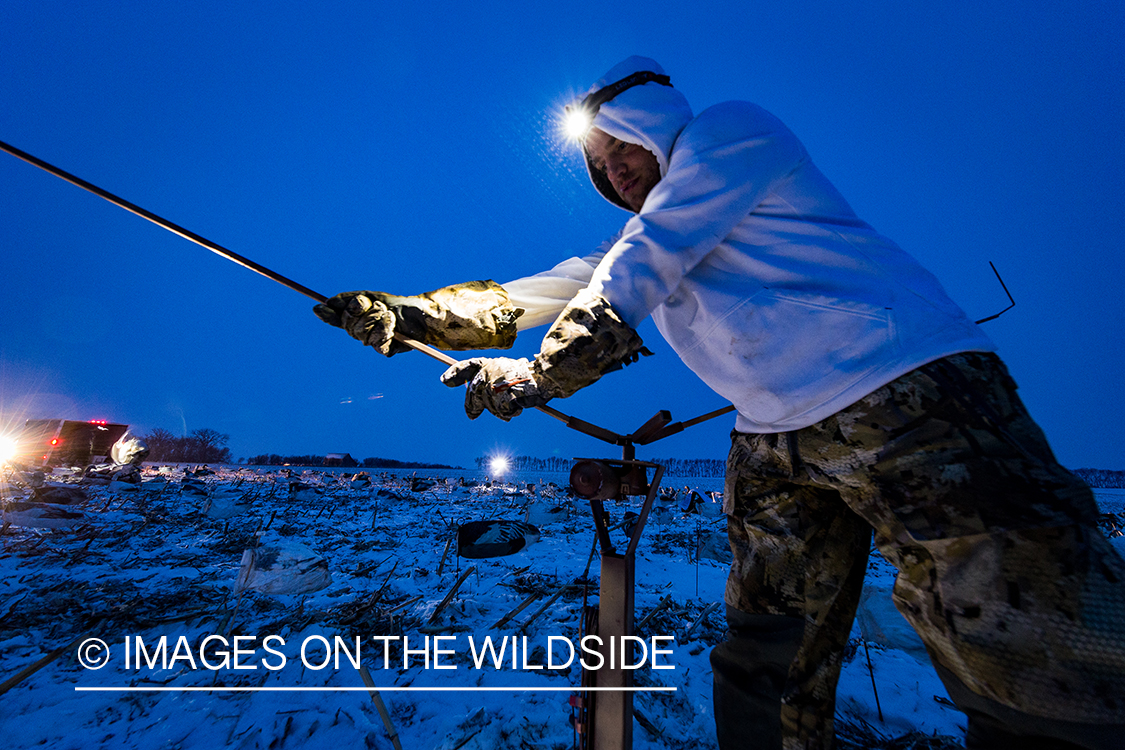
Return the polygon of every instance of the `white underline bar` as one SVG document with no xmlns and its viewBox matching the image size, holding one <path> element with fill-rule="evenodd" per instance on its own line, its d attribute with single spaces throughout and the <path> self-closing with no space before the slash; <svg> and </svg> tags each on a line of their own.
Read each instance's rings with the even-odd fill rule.
<svg viewBox="0 0 1125 750">
<path fill-rule="evenodd" d="M 365 687 L 186 687 L 151 686 L 90 687 L 74 686 L 75 692 L 361 692 L 520 692 L 674 692 L 678 689 L 674 687 L 634 687 L 630 688 L 592 687 L 447 687 L 398 687 L 394 686 L 369 688 Z"/>
</svg>

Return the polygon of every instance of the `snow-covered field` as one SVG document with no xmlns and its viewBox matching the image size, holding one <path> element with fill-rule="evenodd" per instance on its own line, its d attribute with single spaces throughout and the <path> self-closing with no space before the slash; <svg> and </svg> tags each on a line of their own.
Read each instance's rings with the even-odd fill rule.
<svg viewBox="0 0 1125 750">
<path fill-rule="evenodd" d="M 373 472 L 371 487 L 352 486 L 350 473 L 314 471 L 288 476 L 276 470 L 225 469 L 200 477 L 152 467 L 140 489 L 86 487 L 88 498 L 68 507 L 77 517 L 33 522 L 14 505 L 30 493 L 16 482 L 6 485 L 0 593 L 0 734 L 12 748 L 356 748 L 567 748 L 574 742 L 569 699 L 582 674 L 576 658 L 567 666 L 567 643 L 579 645 L 586 573 L 594 536 L 589 507 L 561 489 L 566 477 L 539 476 L 473 484 L 473 472 Z M 724 521 L 708 503 L 696 514 L 681 511 L 684 496 L 721 489 L 721 479 L 670 478 L 662 484 L 679 492 L 653 512 L 637 555 L 636 620 L 650 657 L 635 672 L 635 748 L 714 748 L 708 652 L 723 636 L 722 591 L 727 568 Z M 959 736 L 962 725 L 915 637 L 889 601 L 893 571 L 877 555 L 872 558 L 863 605 L 853 633 L 856 651 L 843 670 L 838 711 L 890 737 L 913 731 Z M 452 543 L 457 525 L 480 519 L 524 519 L 529 513 L 541 530 L 541 539 L 508 558 L 460 559 Z M 1105 512 L 1125 511 L 1125 489 L 1098 492 Z M 487 637 L 506 650 L 498 665 L 481 647 Z M 356 650 L 378 693 L 369 692 L 353 662 Z M 613 522 L 640 502 L 609 505 Z M 28 528 L 20 523 L 54 523 L 67 528 Z M 588 570 L 596 596 L 597 558 Z M 276 567 L 287 558 L 302 560 L 289 568 Z"/>
</svg>

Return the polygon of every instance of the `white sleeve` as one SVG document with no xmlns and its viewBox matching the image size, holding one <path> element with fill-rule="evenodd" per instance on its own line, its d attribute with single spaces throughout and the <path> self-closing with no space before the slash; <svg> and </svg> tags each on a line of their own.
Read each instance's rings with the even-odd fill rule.
<svg viewBox="0 0 1125 750">
<path fill-rule="evenodd" d="M 678 138 L 666 176 L 653 188 L 640 212 L 626 223 L 621 236 L 604 257 L 591 279 L 590 290 L 605 297 L 629 325 L 636 327 L 679 286 L 681 280 L 739 225 L 770 193 L 777 184 L 808 158 L 803 146 L 779 120 L 755 105 L 742 102 L 730 102 L 710 108 L 693 121 Z"/>
<path fill-rule="evenodd" d="M 552 323 L 578 292 L 587 287 L 598 264 L 618 237 L 605 242 L 593 253 L 583 258 L 572 257 L 543 272 L 502 284 L 512 305 L 525 311 L 516 321 L 518 331 Z"/>
</svg>

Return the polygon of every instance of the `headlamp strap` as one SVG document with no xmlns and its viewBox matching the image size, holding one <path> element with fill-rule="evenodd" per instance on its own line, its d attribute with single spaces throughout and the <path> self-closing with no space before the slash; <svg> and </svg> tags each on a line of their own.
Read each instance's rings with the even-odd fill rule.
<svg viewBox="0 0 1125 750">
<path fill-rule="evenodd" d="M 672 87 L 669 76 L 655 73 L 651 71 L 639 71 L 588 95 L 583 101 L 581 107 L 594 113 L 603 104 L 611 100 L 624 91 L 632 87 L 650 82 L 656 82 L 665 86 Z"/>
</svg>

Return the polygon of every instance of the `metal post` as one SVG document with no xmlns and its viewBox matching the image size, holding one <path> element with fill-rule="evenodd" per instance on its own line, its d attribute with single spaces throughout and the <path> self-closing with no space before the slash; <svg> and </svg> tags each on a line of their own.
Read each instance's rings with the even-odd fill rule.
<svg viewBox="0 0 1125 750">
<path fill-rule="evenodd" d="M 605 661 L 597 671 L 596 684 L 599 688 L 629 688 L 633 686 L 632 671 L 621 666 L 632 657 L 631 643 L 627 648 L 624 636 L 633 634 L 633 618 L 635 567 L 633 556 L 603 552 L 601 560 L 601 574 L 597 633 L 602 642 L 598 650 Z M 628 750 L 632 747 L 633 703 L 633 692 L 626 690 L 599 691 L 595 697 L 596 710 L 590 730 L 595 750 Z"/>
</svg>

